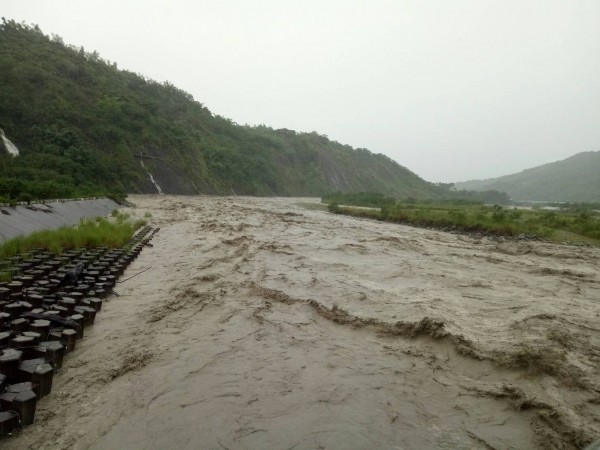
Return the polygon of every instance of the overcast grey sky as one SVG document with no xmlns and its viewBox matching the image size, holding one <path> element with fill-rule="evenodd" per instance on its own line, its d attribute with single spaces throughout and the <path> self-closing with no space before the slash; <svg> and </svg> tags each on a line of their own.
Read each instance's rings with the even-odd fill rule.
<svg viewBox="0 0 600 450">
<path fill-rule="evenodd" d="M 600 0 L 403 0 L 304 0 L 300 1 L 218 0 L 0 0 L 0 16 L 39 25 L 46 34 L 59 34 L 66 43 L 98 51 L 102 57 L 155 80 L 168 81 L 185 90 L 211 110 L 238 123 L 317 132 L 345 144 L 385 154 L 429 181 L 458 181 L 504 175 L 587 151 L 600 151 Z"/>
</svg>

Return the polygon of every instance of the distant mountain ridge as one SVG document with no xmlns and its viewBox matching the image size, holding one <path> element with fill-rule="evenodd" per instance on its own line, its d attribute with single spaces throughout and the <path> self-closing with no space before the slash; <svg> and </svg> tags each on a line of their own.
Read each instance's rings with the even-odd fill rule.
<svg viewBox="0 0 600 450">
<path fill-rule="evenodd" d="M 512 200 L 523 201 L 586 202 L 600 202 L 600 151 L 590 151 L 576 154 L 563 160 L 528 169 L 518 173 L 495 178 L 454 183 L 455 187 L 459 189 L 482 191 L 491 189 L 508 193 Z"/>
<path fill-rule="evenodd" d="M 377 191 L 400 198 L 435 198 L 446 195 L 440 187 L 426 181 L 386 156 L 335 142 L 317 133 L 300 133 L 285 129 L 275 130 L 266 126 L 241 126 L 228 119 L 213 114 L 190 95 L 167 82 L 159 83 L 134 73 L 118 69 L 116 64 L 103 60 L 96 52 L 89 53 L 80 48 L 65 45 L 59 36 L 45 36 L 39 28 L 1 19 L 0 32 L 0 125 L 20 152 L 15 157 L 0 151 L 0 198 L 61 198 L 111 192 L 190 194 L 228 194 L 303 196 L 318 196 L 326 192 Z"/>
</svg>

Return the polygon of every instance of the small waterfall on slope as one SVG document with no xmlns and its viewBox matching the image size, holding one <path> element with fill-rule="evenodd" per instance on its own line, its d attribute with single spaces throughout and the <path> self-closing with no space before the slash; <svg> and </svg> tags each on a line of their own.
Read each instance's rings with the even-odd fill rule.
<svg viewBox="0 0 600 450">
<path fill-rule="evenodd" d="M 159 194 L 160 195 L 164 195 L 164 193 L 158 184 L 157 184 L 152 175 L 146 168 L 143 162 L 143 159 L 140 158 L 140 161 L 141 165 L 149 176 L 152 183 L 153 183 L 157 190 Z"/>
<path fill-rule="evenodd" d="M 13 156 L 18 156 L 19 154 L 18 148 L 5 136 L 4 130 L 0 128 L 0 136 L 2 140 L 3 145 L 7 152 Z"/>
</svg>

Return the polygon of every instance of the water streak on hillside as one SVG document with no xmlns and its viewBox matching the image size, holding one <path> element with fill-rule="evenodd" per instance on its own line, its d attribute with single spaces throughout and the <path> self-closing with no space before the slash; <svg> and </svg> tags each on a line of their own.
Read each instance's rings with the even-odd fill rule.
<svg viewBox="0 0 600 450">
<path fill-rule="evenodd" d="M 156 188 L 159 194 L 160 195 L 164 195 L 164 193 L 161 188 L 156 182 L 154 178 L 151 173 L 147 170 L 144 164 L 142 159 L 140 159 L 140 161 L 141 165 L 149 176 L 151 181 Z"/>
<path fill-rule="evenodd" d="M 0 136 L 2 140 L 3 145 L 7 152 L 13 156 L 18 156 L 19 154 L 18 148 L 7 138 L 6 137 L 4 132 L 1 128 L 0 131 Z"/>
</svg>

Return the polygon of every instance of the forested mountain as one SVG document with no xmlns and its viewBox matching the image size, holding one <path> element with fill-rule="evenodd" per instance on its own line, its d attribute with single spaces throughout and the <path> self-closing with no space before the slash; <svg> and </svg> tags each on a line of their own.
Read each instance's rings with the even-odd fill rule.
<svg viewBox="0 0 600 450">
<path fill-rule="evenodd" d="M 507 192 L 513 200 L 549 201 L 564 202 L 600 202 L 600 151 L 579 153 L 564 160 L 547 164 L 526 170 L 519 173 L 496 178 L 455 183 L 456 188 L 482 191 L 492 189 Z"/>
<path fill-rule="evenodd" d="M 331 191 L 377 191 L 400 198 L 412 197 L 435 198 L 444 194 L 444 190 L 422 179 L 386 156 L 340 144 L 316 133 L 298 133 L 285 129 L 275 130 L 265 126 L 251 127 L 238 125 L 227 119 L 213 114 L 189 94 L 168 83 L 158 83 L 141 75 L 119 69 L 98 55 L 64 44 L 59 36 L 48 37 L 36 26 L 28 26 L 4 19 L 0 29 L 0 127 L 19 150 L 19 157 L 0 151 L 0 197 L 16 199 L 20 196 L 50 198 L 113 192 L 157 193 L 149 173 L 165 193 L 195 194 L 202 193 L 269 195 L 317 195 Z"/>
</svg>

